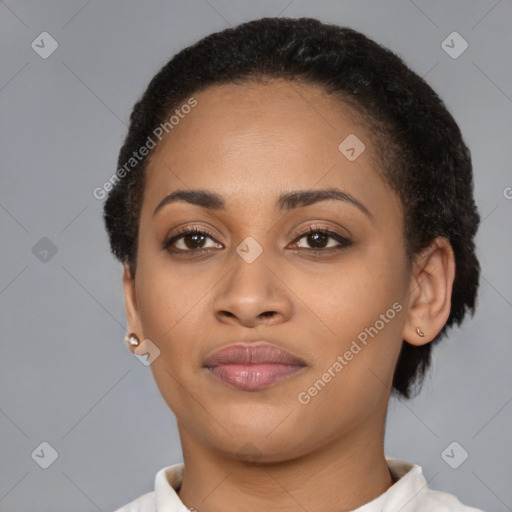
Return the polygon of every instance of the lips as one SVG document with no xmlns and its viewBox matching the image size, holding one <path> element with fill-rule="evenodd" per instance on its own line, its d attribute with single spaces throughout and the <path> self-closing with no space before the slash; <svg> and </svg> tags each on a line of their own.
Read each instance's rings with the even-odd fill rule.
<svg viewBox="0 0 512 512">
<path fill-rule="evenodd" d="M 249 344 L 238 344 L 225 347 L 217 351 L 212 355 L 206 358 L 204 365 L 212 376 L 239 389 L 250 391 L 260 390 L 295 374 L 307 366 L 305 362 L 286 351 L 264 342 L 259 343 L 253 342 Z"/>
<path fill-rule="evenodd" d="M 222 364 L 248 364 L 263 363 L 306 366 L 304 362 L 288 352 L 266 343 L 257 345 L 251 344 L 249 345 L 239 344 L 226 347 L 219 350 L 206 359 L 204 366 L 209 367 L 216 366 Z"/>
</svg>

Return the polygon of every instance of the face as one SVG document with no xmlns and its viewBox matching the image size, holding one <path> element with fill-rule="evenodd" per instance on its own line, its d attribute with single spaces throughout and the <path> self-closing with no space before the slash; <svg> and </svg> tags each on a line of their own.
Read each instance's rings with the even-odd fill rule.
<svg viewBox="0 0 512 512">
<path fill-rule="evenodd" d="M 403 214 L 398 197 L 383 181 L 368 130 L 350 107 L 313 86 L 276 80 L 263 84 L 213 86 L 193 96 L 198 104 L 180 121 L 154 151 L 149 165 L 140 221 L 138 261 L 135 282 L 125 276 L 126 292 L 134 285 L 134 302 L 127 307 L 132 330 L 155 345 L 161 351 L 150 367 L 163 397 L 177 417 L 180 434 L 209 449 L 235 455 L 246 449 L 263 461 L 284 460 L 303 455 L 340 439 L 375 434 L 384 420 L 394 369 L 402 342 L 409 285 L 403 235 Z M 163 199 L 179 190 L 186 192 L 173 201 Z M 233 345 L 237 347 L 215 358 L 216 351 Z M 208 196 L 190 193 L 199 190 L 215 196 L 207 201 Z M 181 233 L 186 228 L 200 233 Z M 337 191 L 329 196 L 321 191 Z"/>
</svg>

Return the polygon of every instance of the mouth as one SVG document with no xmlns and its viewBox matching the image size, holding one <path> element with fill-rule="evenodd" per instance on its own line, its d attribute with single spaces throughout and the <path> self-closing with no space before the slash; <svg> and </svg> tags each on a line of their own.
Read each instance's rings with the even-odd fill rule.
<svg viewBox="0 0 512 512">
<path fill-rule="evenodd" d="M 206 359 L 204 366 L 214 378 L 242 390 L 249 391 L 257 391 L 268 387 L 284 379 L 291 377 L 306 367 L 305 362 L 290 353 L 265 342 L 255 345 L 253 341 L 251 344 L 237 344 L 222 348 Z"/>
</svg>

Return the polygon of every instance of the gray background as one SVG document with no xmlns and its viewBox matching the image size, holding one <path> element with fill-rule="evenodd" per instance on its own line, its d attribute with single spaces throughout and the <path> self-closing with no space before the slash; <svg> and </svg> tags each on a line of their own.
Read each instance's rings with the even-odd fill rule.
<svg viewBox="0 0 512 512">
<path fill-rule="evenodd" d="M 441 1 L 338 1 L 326 0 L 238 1 L 220 0 L 99 2 L 86 0 L 33 2 L 9 0 L 0 3 L 1 73 L 0 81 L 1 141 L 0 224 L 1 228 L 0 315 L 2 356 L 0 360 L 0 511 L 111 511 L 153 488 L 154 474 L 162 467 L 182 460 L 174 417 L 161 397 L 148 367 L 143 366 L 124 345 L 125 323 L 120 266 L 110 254 L 101 216 L 103 203 L 91 193 L 115 172 L 118 154 L 132 106 L 154 74 L 177 51 L 209 33 L 261 16 L 310 16 L 358 29 L 398 53 L 436 89 L 458 122 L 473 155 L 476 200 L 483 220 L 477 239 L 482 275 L 477 313 L 435 350 L 434 369 L 420 396 L 408 402 L 391 401 L 386 438 L 386 454 L 420 463 L 432 487 L 456 494 L 463 502 L 490 511 L 512 510 L 511 458 L 512 389 L 510 376 L 512 312 L 511 236 L 512 188 L 512 91 L 511 48 L 512 2 L 508 0 Z M 470 46 L 457 60 L 450 57 L 440 44 L 453 30 L 461 34 Z M 42 59 L 30 45 L 45 30 L 60 44 L 50 58 Z M 30 455 L 45 440 L 59 453 L 49 469 L 42 469 Z M 440 455 L 455 440 L 470 456 L 455 470 Z M 33 254 L 33 246 L 46 236 L 58 250 L 42 261 Z M 451 459 L 461 459 L 463 452 L 457 446 Z"/>
</svg>

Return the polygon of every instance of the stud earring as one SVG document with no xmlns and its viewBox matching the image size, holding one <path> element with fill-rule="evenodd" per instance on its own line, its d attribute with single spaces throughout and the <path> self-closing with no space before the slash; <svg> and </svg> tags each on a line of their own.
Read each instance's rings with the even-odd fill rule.
<svg viewBox="0 0 512 512">
<path fill-rule="evenodd" d="M 419 326 L 415 328 L 417 333 L 420 337 L 424 337 L 425 335 L 426 334 L 422 332 Z"/>
<path fill-rule="evenodd" d="M 125 336 L 124 340 L 128 345 L 128 346 L 133 348 L 138 346 L 140 343 L 140 341 L 135 333 L 131 333 L 129 336 Z"/>
</svg>

